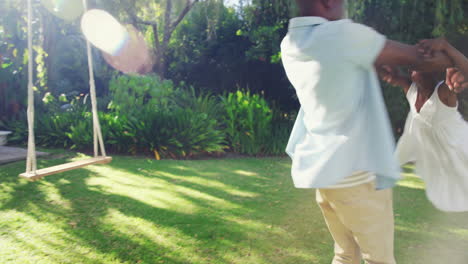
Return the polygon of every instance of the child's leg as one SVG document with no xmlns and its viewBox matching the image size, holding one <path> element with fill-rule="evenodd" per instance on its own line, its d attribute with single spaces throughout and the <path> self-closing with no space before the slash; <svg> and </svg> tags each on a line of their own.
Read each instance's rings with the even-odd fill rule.
<svg viewBox="0 0 468 264">
<path fill-rule="evenodd" d="M 319 191 L 323 200 L 327 201 L 329 205 L 335 212 L 335 216 L 329 219 L 329 214 L 323 213 L 333 237 L 337 237 L 336 233 L 347 233 L 348 238 L 350 233 L 360 249 L 363 259 L 370 264 L 395 264 L 394 253 L 394 224 L 392 198 L 392 189 L 377 191 L 373 182 L 348 188 L 336 189 L 323 189 Z M 339 226 L 348 231 L 334 230 L 333 226 Z M 330 222 L 336 222 L 339 221 L 339 224 L 328 224 Z M 333 262 L 336 263 L 355 263 L 353 262 Z M 343 243 L 335 239 L 336 244 Z"/>
</svg>

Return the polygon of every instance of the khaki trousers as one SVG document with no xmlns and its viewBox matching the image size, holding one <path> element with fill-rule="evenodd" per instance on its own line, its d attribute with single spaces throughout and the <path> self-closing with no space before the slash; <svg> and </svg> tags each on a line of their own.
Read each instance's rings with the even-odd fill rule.
<svg viewBox="0 0 468 264">
<path fill-rule="evenodd" d="M 316 192 L 316 199 L 324 217 L 329 230 L 335 242 L 334 248 L 335 256 L 331 264 L 361 264 L 361 259 L 364 259 L 366 264 L 396 264 L 394 257 L 394 221 L 392 199 L 392 190 L 388 189 L 376 191 L 374 182 L 371 182 L 352 187 L 336 189 L 318 189 Z"/>
</svg>

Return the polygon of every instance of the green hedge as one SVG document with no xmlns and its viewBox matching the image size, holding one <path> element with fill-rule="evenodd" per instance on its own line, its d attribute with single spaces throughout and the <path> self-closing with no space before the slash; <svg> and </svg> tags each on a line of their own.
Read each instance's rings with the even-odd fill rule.
<svg viewBox="0 0 468 264">
<path fill-rule="evenodd" d="M 223 104 L 224 115 L 222 117 L 222 122 L 225 126 L 226 135 L 231 149 L 235 152 L 252 155 L 273 154 L 283 154 L 289 134 L 293 124 L 293 120 L 286 115 L 282 115 L 280 111 L 274 111 L 263 97 L 257 94 L 252 94 L 249 92 L 238 91 L 236 92 L 227 94 L 221 97 Z"/>
<path fill-rule="evenodd" d="M 110 101 L 107 111 L 100 111 L 99 116 L 102 132 L 108 151 L 115 153 L 153 155 L 157 158 L 189 158 L 201 155 L 219 153 L 227 151 L 251 155 L 262 155 L 283 154 L 292 124 L 291 117 L 271 108 L 262 96 L 240 91 L 219 96 L 197 91 L 190 87 L 177 87 L 170 81 L 162 81 L 156 76 L 137 77 L 133 76 L 119 76 L 110 81 Z M 36 142 L 38 146 L 85 150 L 92 150 L 93 136 L 91 107 L 87 96 L 67 98 L 63 95 L 58 99 L 47 93 L 36 113 Z M 25 144 L 27 139 L 27 123 L 24 117 L 17 121 L 11 121 L 3 125 L 14 132 L 9 141 L 18 144 Z M 65 109 L 61 106 L 65 103 L 69 106 Z"/>
</svg>

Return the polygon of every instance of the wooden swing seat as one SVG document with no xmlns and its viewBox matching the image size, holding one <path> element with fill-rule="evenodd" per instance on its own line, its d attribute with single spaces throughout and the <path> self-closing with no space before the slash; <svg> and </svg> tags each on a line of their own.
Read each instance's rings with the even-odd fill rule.
<svg viewBox="0 0 468 264">
<path fill-rule="evenodd" d="M 46 176 L 72 170 L 95 164 L 106 164 L 112 162 L 112 157 L 104 156 L 96 157 L 72 162 L 58 165 L 50 167 L 37 170 L 35 173 L 23 173 L 18 176 L 27 179 L 31 181 L 37 180 Z"/>
</svg>

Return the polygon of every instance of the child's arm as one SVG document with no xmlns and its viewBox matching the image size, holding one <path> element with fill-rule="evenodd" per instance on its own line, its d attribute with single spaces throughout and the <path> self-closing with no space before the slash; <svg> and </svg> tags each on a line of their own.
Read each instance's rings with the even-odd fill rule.
<svg viewBox="0 0 468 264">
<path fill-rule="evenodd" d="M 448 57 L 452 60 L 454 66 L 459 70 L 460 74 L 464 76 L 468 76 L 468 59 L 461 52 L 456 49 L 447 41 L 443 38 L 439 38 L 437 39 L 431 39 L 421 40 L 418 44 L 420 51 L 430 56 L 435 52 L 442 52 L 446 53 Z M 458 93 L 467 88 L 468 88 L 468 82 L 446 82 L 450 89 L 457 93 Z"/>
<path fill-rule="evenodd" d="M 380 78 L 384 81 L 391 85 L 396 86 L 403 88 L 405 94 L 407 93 L 412 83 L 409 77 L 404 76 L 400 73 L 398 69 L 387 65 L 385 65 L 378 67 L 378 73 Z"/>
</svg>

